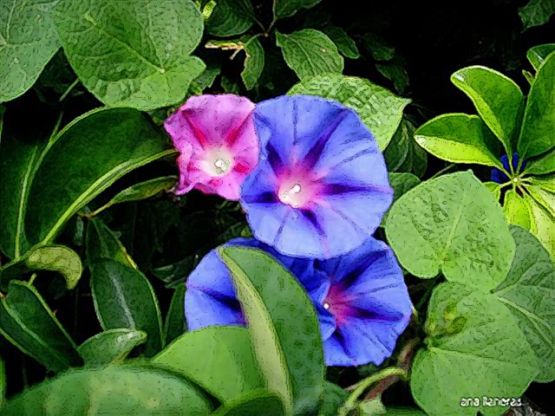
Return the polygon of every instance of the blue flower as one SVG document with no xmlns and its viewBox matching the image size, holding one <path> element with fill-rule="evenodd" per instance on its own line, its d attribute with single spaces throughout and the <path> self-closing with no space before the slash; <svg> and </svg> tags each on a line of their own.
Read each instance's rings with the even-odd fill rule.
<svg viewBox="0 0 555 416">
<path fill-rule="evenodd" d="M 491 171 L 491 175 L 490 177 L 492 181 L 502 184 L 508 182 L 510 179 L 504 172 L 494 167 Z M 511 164 L 512 164 L 512 169 L 516 172 L 518 168 L 519 159 L 518 152 L 513 153 Z M 508 155 L 503 155 L 500 159 L 504 168 L 507 172 L 511 172 L 511 167 L 509 166 Z M 522 171 L 526 165 L 526 161 L 523 161 L 520 170 Z"/>
<path fill-rule="evenodd" d="M 260 161 L 242 185 L 241 202 L 254 235 L 259 240 L 274 247 L 280 253 L 290 256 L 325 259 L 344 254 L 360 246 L 373 234 L 392 201 L 392 190 L 389 184 L 385 162 L 374 138 L 355 112 L 338 103 L 313 96 L 284 96 L 258 103 L 254 115 L 255 125 L 261 148 Z"/>
</svg>

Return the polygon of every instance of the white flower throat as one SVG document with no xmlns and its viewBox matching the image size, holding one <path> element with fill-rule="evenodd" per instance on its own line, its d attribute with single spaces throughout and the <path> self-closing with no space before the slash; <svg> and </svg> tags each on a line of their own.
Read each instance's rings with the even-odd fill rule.
<svg viewBox="0 0 555 416">
<path fill-rule="evenodd" d="M 297 208 L 302 205 L 302 199 L 300 194 L 302 190 L 301 184 L 296 183 L 288 189 L 282 192 L 280 192 L 279 197 L 282 202 L 290 205 L 295 208 Z"/>
</svg>

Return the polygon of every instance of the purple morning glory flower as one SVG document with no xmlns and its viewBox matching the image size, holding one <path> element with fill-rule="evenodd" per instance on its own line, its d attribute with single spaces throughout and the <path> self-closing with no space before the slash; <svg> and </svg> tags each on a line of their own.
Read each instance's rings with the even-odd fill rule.
<svg viewBox="0 0 555 416">
<path fill-rule="evenodd" d="M 491 171 L 491 175 L 490 177 L 492 181 L 502 184 L 508 182 L 510 179 L 506 174 L 499 169 L 493 168 Z M 518 167 L 519 159 L 518 153 L 513 153 L 511 164 L 514 171 L 517 171 Z M 503 155 L 500 159 L 505 170 L 509 172 L 511 171 L 509 164 L 508 157 L 507 155 Z M 526 161 L 522 161 L 522 165 L 520 170 L 523 170 L 526 165 Z"/>
<path fill-rule="evenodd" d="M 318 308 L 321 322 L 331 322 L 335 329 L 324 341 L 325 360 L 327 365 L 340 366 L 356 366 L 371 363 L 378 365 L 391 355 L 395 347 L 397 339 L 408 325 L 412 312 L 412 306 L 402 272 L 391 249 L 383 242 L 370 238 L 362 246 L 346 255 L 333 259 L 316 262 L 315 267 L 326 274 L 329 284 L 327 292 L 316 300 L 323 308 Z"/>
<path fill-rule="evenodd" d="M 257 166 L 245 180 L 241 190 L 241 202 L 255 237 L 286 255 L 324 259 L 344 254 L 358 247 L 372 235 L 392 201 L 392 190 L 389 184 L 385 162 L 374 138 L 355 112 L 336 102 L 312 96 L 284 96 L 258 103 L 254 115 L 255 126 L 260 142 L 260 160 Z"/>
</svg>

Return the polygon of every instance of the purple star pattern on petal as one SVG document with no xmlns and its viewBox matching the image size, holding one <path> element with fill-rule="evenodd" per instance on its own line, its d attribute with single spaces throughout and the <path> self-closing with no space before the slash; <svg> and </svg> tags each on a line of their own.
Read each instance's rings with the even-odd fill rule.
<svg viewBox="0 0 555 416">
<path fill-rule="evenodd" d="M 372 235 L 392 201 L 392 190 L 389 185 L 386 167 L 383 158 L 371 133 L 364 125 L 355 112 L 338 103 L 313 96 L 285 96 L 265 101 L 257 105 L 254 117 L 261 148 L 260 162 L 243 183 L 241 194 L 241 202 L 247 214 L 247 218 L 256 238 L 274 247 L 278 252 L 290 256 L 325 259 L 344 254 L 358 247 Z"/>
<path fill-rule="evenodd" d="M 229 200 L 239 200 L 240 187 L 245 177 L 252 171 L 258 160 L 258 140 L 254 129 L 253 118 L 254 104 L 245 98 L 228 94 L 223 95 L 206 95 L 192 97 L 170 117 L 165 122 L 165 128 L 172 138 L 174 146 L 181 153 L 177 160 L 180 173 L 179 183 L 175 191 L 178 195 L 186 193 L 195 188 L 207 194 L 217 194 Z"/>
</svg>

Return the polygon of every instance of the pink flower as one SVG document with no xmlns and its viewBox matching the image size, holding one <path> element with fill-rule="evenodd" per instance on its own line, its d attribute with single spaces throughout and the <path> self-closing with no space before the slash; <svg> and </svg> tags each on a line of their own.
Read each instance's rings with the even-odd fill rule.
<svg viewBox="0 0 555 416">
<path fill-rule="evenodd" d="M 165 121 L 164 127 L 171 137 L 175 148 L 181 153 L 177 160 L 180 176 L 175 193 L 181 196 L 194 188 L 208 194 L 217 194 L 229 200 L 239 200 L 240 188 L 245 178 L 253 169 L 258 162 L 259 148 L 253 122 L 254 104 L 246 98 L 228 94 L 223 95 L 205 95 L 192 97 Z"/>
</svg>

